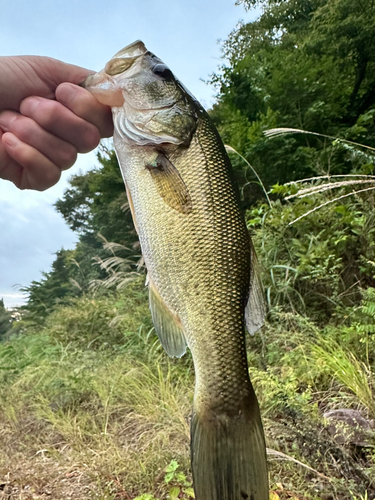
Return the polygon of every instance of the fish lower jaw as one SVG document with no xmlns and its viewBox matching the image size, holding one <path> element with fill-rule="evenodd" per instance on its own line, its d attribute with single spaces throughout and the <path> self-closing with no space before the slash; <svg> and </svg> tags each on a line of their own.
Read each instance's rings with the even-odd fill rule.
<svg viewBox="0 0 375 500">
<path fill-rule="evenodd" d="M 112 108 L 115 107 L 122 107 L 124 103 L 124 98 L 121 89 L 116 88 L 115 84 L 102 71 L 93 75 L 88 76 L 82 86 L 87 90 L 92 93 L 99 102 Z"/>
</svg>

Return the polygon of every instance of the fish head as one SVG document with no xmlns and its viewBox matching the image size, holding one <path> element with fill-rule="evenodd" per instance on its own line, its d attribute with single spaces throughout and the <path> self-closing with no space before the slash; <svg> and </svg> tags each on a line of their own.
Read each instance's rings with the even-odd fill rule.
<svg viewBox="0 0 375 500">
<path fill-rule="evenodd" d="M 159 143 L 168 142 L 175 144 L 188 144 L 196 128 L 198 104 L 194 98 L 177 79 L 163 61 L 147 50 L 142 41 L 136 41 L 115 54 L 102 71 L 87 78 L 84 84 L 85 88 L 94 94 L 99 101 L 112 107 L 114 118 L 115 128 L 120 136 L 141 144 Z"/>
</svg>

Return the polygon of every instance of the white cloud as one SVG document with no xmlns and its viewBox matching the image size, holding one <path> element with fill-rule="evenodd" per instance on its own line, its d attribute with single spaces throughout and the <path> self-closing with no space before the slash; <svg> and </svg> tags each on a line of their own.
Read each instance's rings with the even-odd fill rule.
<svg viewBox="0 0 375 500">
<path fill-rule="evenodd" d="M 6 308 L 10 309 L 19 306 L 23 305 L 25 302 L 26 298 L 25 294 L 21 293 L 2 293 L 1 288 L 0 291 L 0 299 L 3 297 Z"/>
</svg>

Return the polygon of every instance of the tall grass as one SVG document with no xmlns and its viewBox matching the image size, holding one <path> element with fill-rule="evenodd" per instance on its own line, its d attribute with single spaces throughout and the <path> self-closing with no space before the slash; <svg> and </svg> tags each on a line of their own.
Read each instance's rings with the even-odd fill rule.
<svg viewBox="0 0 375 500">
<path fill-rule="evenodd" d="M 110 308 L 108 299 L 79 298 L 72 307 L 57 310 L 42 331 L 20 336 L 0 345 L 0 384 L 2 388 L 0 395 L 0 443 L 2 467 L 18 468 L 14 460 L 17 456 L 16 450 L 27 445 L 29 455 L 57 461 L 66 471 L 73 467 L 90 483 L 96 482 L 96 490 L 104 492 L 102 498 L 114 498 L 120 489 L 129 492 L 158 491 L 164 487 L 162 471 L 174 457 L 187 470 L 189 450 L 189 430 L 188 419 L 191 408 L 194 379 L 187 359 L 183 365 L 168 360 L 155 346 L 155 335 L 151 332 L 144 309 L 147 304 L 145 296 L 140 297 L 134 284 L 131 301 L 119 296 L 117 308 Z M 121 318 L 114 327 L 109 325 L 118 314 Z M 133 315 L 126 312 L 129 305 L 134 305 Z M 105 342 L 95 341 L 101 334 Z M 33 436 L 32 443 L 27 439 L 27 435 Z M 145 323 L 139 323 L 144 316 Z"/>
<path fill-rule="evenodd" d="M 370 367 L 365 363 L 359 360 L 353 353 L 348 351 L 336 342 L 331 340 L 325 340 L 321 339 L 319 344 L 312 345 L 311 350 L 313 363 L 319 363 L 322 368 L 326 370 L 328 374 L 340 382 L 345 387 L 350 390 L 367 409 L 371 417 L 375 418 L 375 403 L 373 393 L 373 374 Z"/>
<path fill-rule="evenodd" d="M 42 330 L 21 321 L 17 327 L 18 336 L 0 344 L 0 470 L 21 474 L 28 464 L 44 466 L 35 477 L 40 484 L 56 484 L 56 477 L 48 476 L 55 465 L 61 478 L 75 474 L 91 493 L 77 493 L 76 499 L 130 500 L 143 493 L 145 499 L 166 499 L 169 493 L 164 480 L 166 466 L 174 459 L 189 477 L 189 422 L 194 381 L 190 354 L 179 360 L 168 360 L 153 331 L 143 277 L 133 274 L 127 280 L 128 262 L 113 255 L 108 263 L 110 291 L 99 287 L 94 293 L 71 301 L 70 307 L 60 307 L 48 317 Z M 295 186 L 276 186 L 274 192 L 285 197 L 254 208 L 247 214 L 248 226 L 256 229 L 255 242 L 263 268 L 270 311 L 268 323 L 260 334 L 248 339 L 251 378 L 258 394 L 270 448 L 274 450 L 270 465 L 271 475 L 282 500 L 292 498 L 336 498 L 350 500 L 352 491 L 359 497 L 375 480 L 374 458 L 367 455 L 366 472 L 343 446 L 339 448 L 325 433 L 320 411 L 329 404 L 341 407 L 346 404 L 366 407 L 368 414 L 375 416 L 375 408 L 372 400 L 375 341 L 372 336 L 375 317 L 375 294 L 368 286 L 360 307 L 358 286 L 371 284 L 374 267 L 375 232 L 372 226 L 375 219 L 373 199 L 362 194 L 336 206 L 330 204 L 314 211 L 291 226 L 291 222 L 324 201 L 328 191 L 313 190 L 292 201 L 284 198 L 296 192 Z M 60 496 L 55 491 L 52 496 L 57 500 L 67 497 L 65 490 Z M 294 458 L 286 463 L 274 459 L 287 456 Z"/>
</svg>

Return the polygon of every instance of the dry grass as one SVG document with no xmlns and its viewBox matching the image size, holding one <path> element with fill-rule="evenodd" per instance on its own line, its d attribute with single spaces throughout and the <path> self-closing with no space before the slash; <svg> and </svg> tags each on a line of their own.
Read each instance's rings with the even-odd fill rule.
<svg viewBox="0 0 375 500">
<path fill-rule="evenodd" d="M 22 351 L 25 358 L 29 356 L 29 366 L 8 373 L 8 385 L 1 393 L 0 425 L 0 491 L 7 500 L 38 498 L 112 499 L 133 498 L 141 492 L 162 490 L 163 471 L 173 457 L 187 469 L 189 452 L 189 416 L 194 382 L 190 373 L 159 357 L 145 363 L 138 360 L 129 352 L 116 355 L 98 352 L 83 353 L 71 346 L 57 348 L 52 356 L 51 339 L 40 334 L 32 339 L 32 345 Z M 22 339 L 14 349 L 20 354 Z M 35 362 L 30 360 L 31 351 Z"/>
<path fill-rule="evenodd" d="M 75 500 L 130 500 L 147 493 L 158 499 L 168 499 L 169 485 L 164 482 L 165 469 L 174 458 L 189 479 L 189 416 L 191 411 L 194 380 L 190 359 L 168 360 L 147 328 L 134 327 L 134 318 L 145 306 L 140 300 L 134 315 L 127 301 L 127 311 L 116 311 L 122 317 L 113 334 L 109 325 L 113 319 L 106 298 L 101 302 L 82 299 L 74 309 L 60 310 L 42 332 L 34 332 L 0 345 L 0 500 L 70 499 Z M 281 499 L 299 498 L 352 500 L 348 488 L 359 496 L 367 487 L 371 493 L 370 483 L 360 467 L 345 448 L 340 448 L 327 436 L 323 421 L 319 419 L 318 400 L 309 387 L 300 389 L 301 377 L 298 369 L 283 359 L 279 368 L 252 368 L 251 373 L 263 410 L 268 447 L 274 450 L 270 459 L 271 486 Z M 277 332 L 269 324 L 261 335 L 269 345 L 276 339 L 287 347 L 289 360 L 303 359 L 292 357 L 304 335 L 301 324 L 293 330 L 288 322 L 281 320 Z M 124 332 L 123 343 L 103 348 L 86 341 L 83 335 L 87 327 L 89 339 L 97 338 L 104 324 L 103 315 L 107 324 L 104 339 L 118 338 L 120 329 Z M 68 340 L 63 344 L 66 328 Z M 255 353 L 251 357 L 254 364 L 257 358 Z"/>
</svg>

